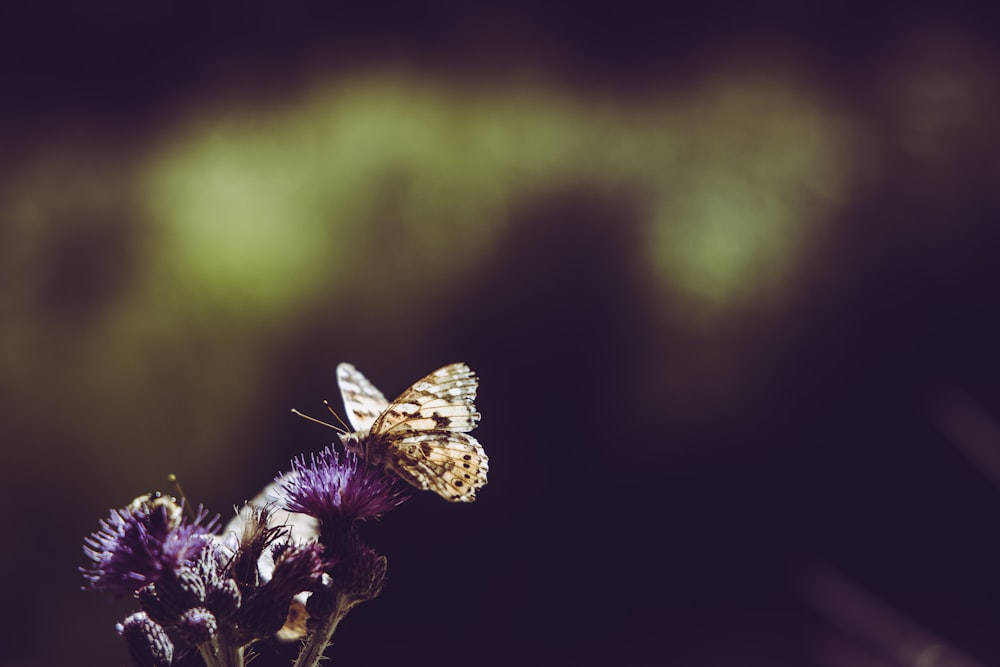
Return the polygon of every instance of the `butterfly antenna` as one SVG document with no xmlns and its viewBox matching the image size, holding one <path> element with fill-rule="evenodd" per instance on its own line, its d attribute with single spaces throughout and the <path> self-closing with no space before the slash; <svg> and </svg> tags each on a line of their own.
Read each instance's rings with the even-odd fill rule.
<svg viewBox="0 0 1000 667">
<path fill-rule="evenodd" d="M 305 414 L 296 409 L 292 409 L 291 412 L 307 420 L 323 425 L 345 435 L 348 432 L 335 425 L 318 419 Z"/>
<path fill-rule="evenodd" d="M 344 429 L 345 433 L 350 433 L 351 429 L 350 428 L 339 415 L 332 407 L 326 399 L 323 402 L 327 409 Z"/>
<path fill-rule="evenodd" d="M 190 519 L 194 520 L 197 518 L 195 513 L 187 499 L 176 475 L 172 473 L 167 475 L 167 481 L 174 486 L 177 495 L 181 500 Z"/>
</svg>

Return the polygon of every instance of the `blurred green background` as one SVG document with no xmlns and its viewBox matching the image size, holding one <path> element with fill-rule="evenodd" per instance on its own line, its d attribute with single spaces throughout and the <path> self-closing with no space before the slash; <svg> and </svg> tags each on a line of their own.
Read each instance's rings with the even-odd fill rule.
<svg viewBox="0 0 1000 667">
<path fill-rule="evenodd" d="M 320 449 L 333 435 L 290 415 L 289 407 L 319 414 L 323 397 L 340 407 L 333 371 L 340 360 L 355 363 L 390 397 L 439 365 L 465 360 L 481 375 L 479 436 L 491 458 L 491 481 L 473 506 L 454 507 L 423 495 L 370 528 L 370 541 L 389 557 L 391 580 L 383 598 L 352 613 L 329 654 L 340 664 L 434 664 L 463 658 L 484 664 L 848 665 L 853 651 L 898 661 L 803 601 L 794 577 L 804 563 L 831 561 L 940 639 L 988 663 L 997 661 L 996 488 L 942 433 L 940 391 L 958 387 L 988 414 L 1000 414 L 997 349 L 998 60 L 988 11 L 969 6 L 875 5 L 729 7 L 466 5 L 184 10 L 114 3 L 21 11 L 2 50 L 7 91 L 0 141 L 0 412 L 8 466 L 4 665 L 125 664 L 113 626 L 133 607 L 80 592 L 81 541 L 107 512 L 179 475 L 192 501 L 226 514 L 301 453 Z M 287 664 L 290 648 L 267 646 L 256 664 Z"/>
</svg>

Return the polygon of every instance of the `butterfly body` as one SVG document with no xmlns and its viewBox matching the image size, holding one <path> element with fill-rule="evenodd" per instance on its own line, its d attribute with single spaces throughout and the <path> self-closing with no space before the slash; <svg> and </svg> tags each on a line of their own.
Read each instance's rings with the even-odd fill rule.
<svg viewBox="0 0 1000 667">
<path fill-rule="evenodd" d="M 483 448 L 469 432 L 477 426 L 480 416 L 474 404 L 479 381 L 469 367 L 461 363 L 448 365 L 422 378 L 390 403 L 352 364 L 338 365 L 338 380 L 350 423 L 357 431 L 340 436 L 344 445 L 372 464 L 388 468 L 414 487 L 435 492 L 453 503 L 474 501 L 476 491 L 487 483 L 488 459 Z"/>
</svg>

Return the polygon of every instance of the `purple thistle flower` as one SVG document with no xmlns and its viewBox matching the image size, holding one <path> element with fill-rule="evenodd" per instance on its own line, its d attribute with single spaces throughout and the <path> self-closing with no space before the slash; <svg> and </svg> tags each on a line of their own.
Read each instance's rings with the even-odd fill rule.
<svg viewBox="0 0 1000 667">
<path fill-rule="evenodd" d="M 181 515 L 181 506 L 165 496 L 149 495 L 135 499 L 127 508 L 111 510 L 108 518 L 100 520 L 100 529 L 85 538 L 83 550 L 91 562 L 89 566 L 79 568 L 87 582 L 85 588 L 118 596 L 131 595 L 147 584 L 157 581 L 167 572 L 172 572 L 181 565 L 193 562 L 210 542 L 217 522 L 217 517 L 207 521 L 208 512 L 201 508 L 193 521 L 185 523 Z"/>
<path fill-rule="evenodd" d="M 313 454 L 308 465 L 304 457 L 292 460 L 292 471 L 280 477 L 277 481 L 287 511 L 305 514 L 315 518 L 326 526 L 378 517 L 407 500 L 408 495 L 398 479 L 380 467 L 369 464 L 350 451 L 342 456 L 328 446 L 318 454 Z"/>
</svg>

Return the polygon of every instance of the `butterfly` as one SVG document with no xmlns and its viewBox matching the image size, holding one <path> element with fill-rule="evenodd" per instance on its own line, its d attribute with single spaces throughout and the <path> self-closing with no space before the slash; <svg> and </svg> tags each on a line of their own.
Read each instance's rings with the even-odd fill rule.
<svg viewBox="0 0 1000 667">
<path fill-rule="evenodd" d="M 416 382 L 390 403 L 372 383 L 351 364 L 341 363 L 337 369 L 337 379 L 350 423 L 355 431 L 341 433 L 342 444 L 370 463 L 385 467 L 416 488 L 433 491 L 451 502 L 470 502 L 475 500 L 476 491 L 486 485 L 489 462 L 483 447 L 469 432 L 479 423 L 480 415 L 474 404 L 479 379 L 465 363 L 456 363 L 444 366 Z"/>
</svg>

